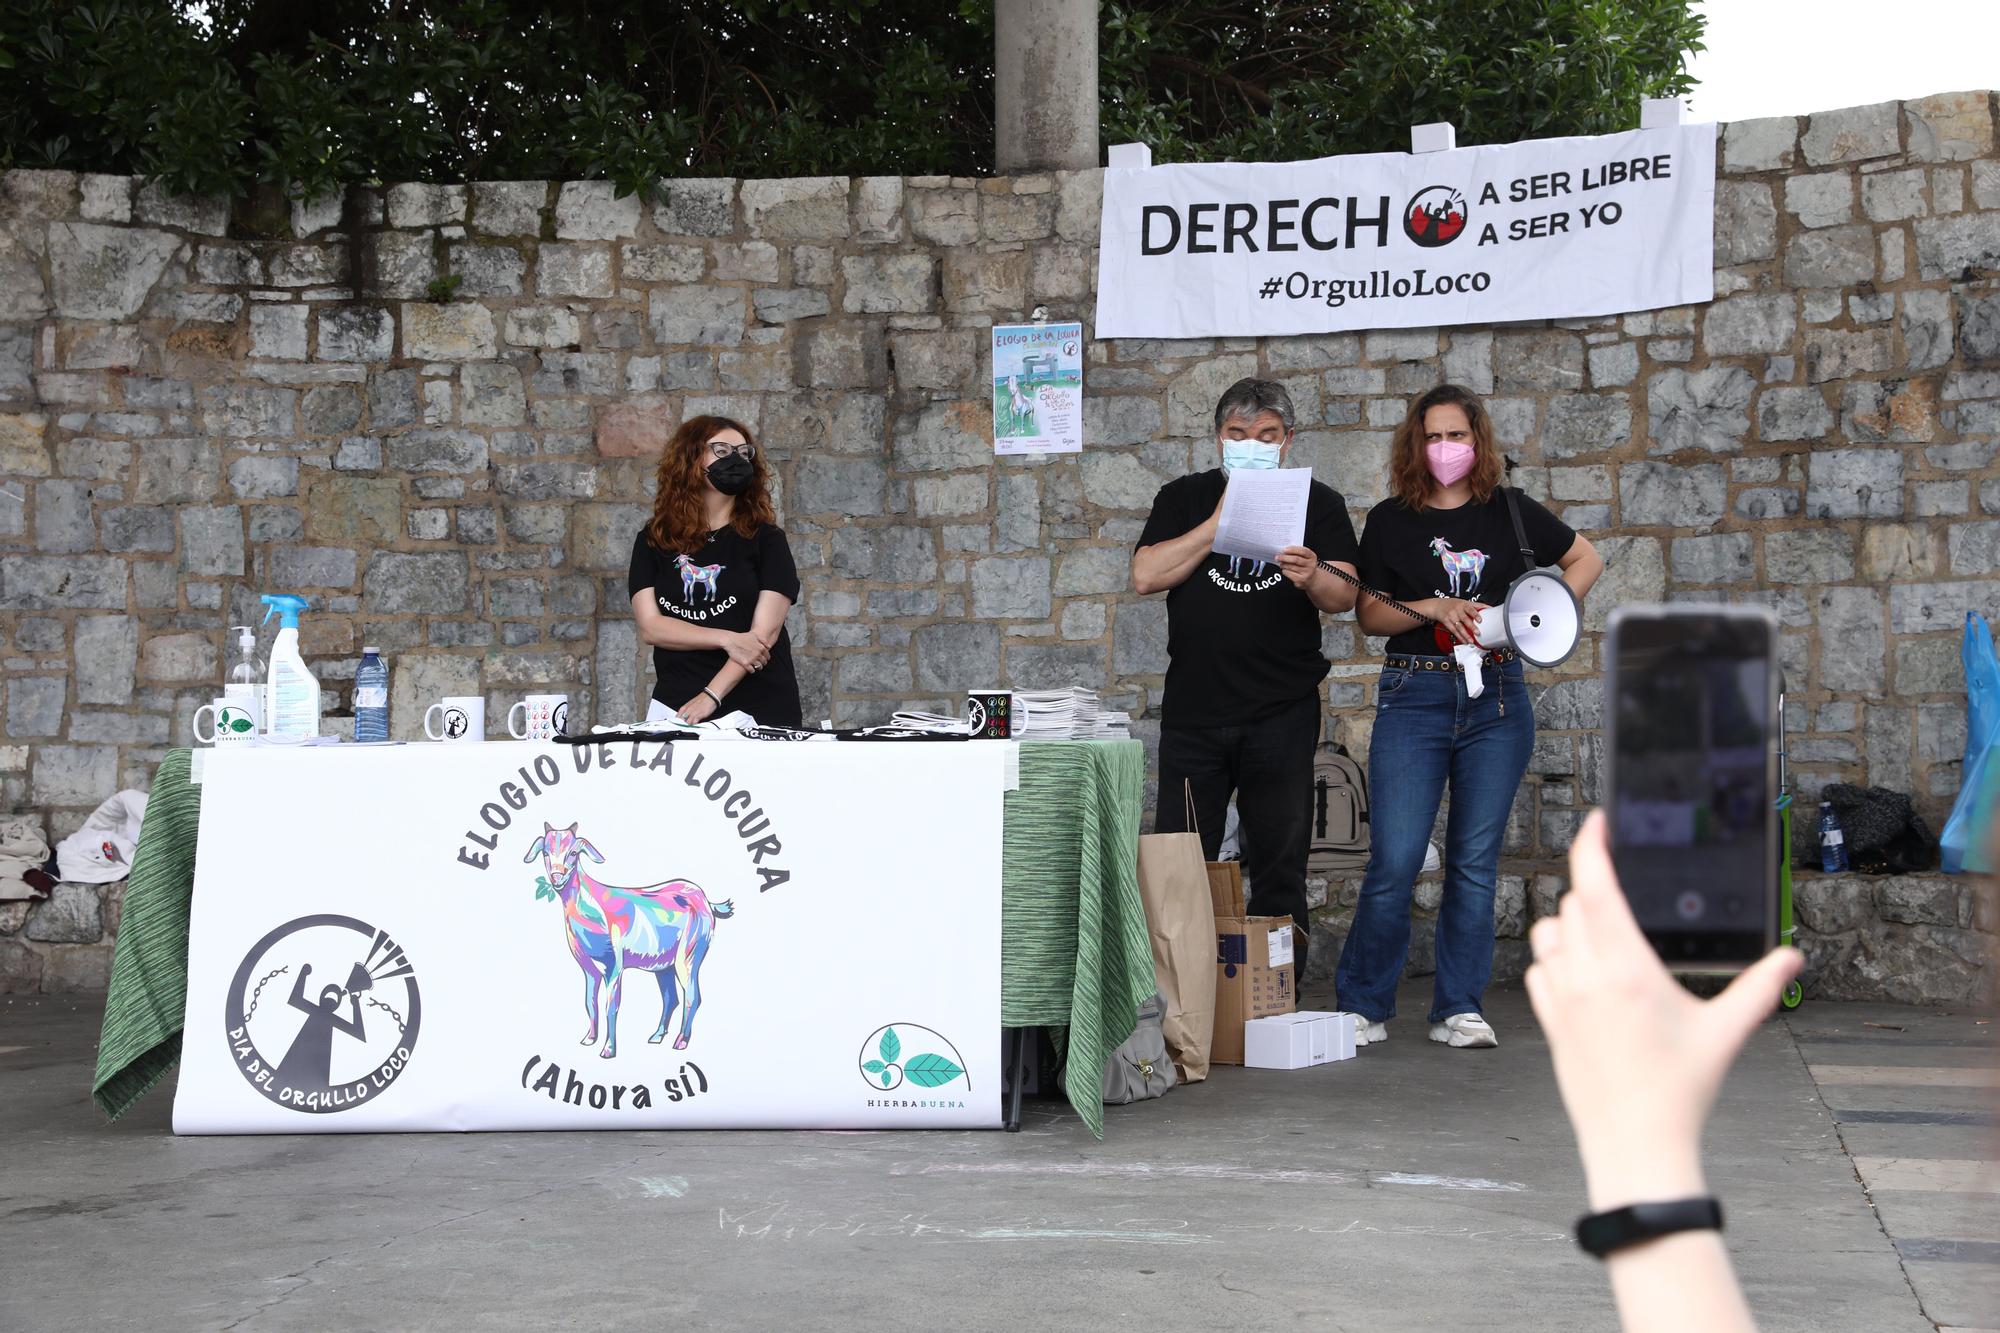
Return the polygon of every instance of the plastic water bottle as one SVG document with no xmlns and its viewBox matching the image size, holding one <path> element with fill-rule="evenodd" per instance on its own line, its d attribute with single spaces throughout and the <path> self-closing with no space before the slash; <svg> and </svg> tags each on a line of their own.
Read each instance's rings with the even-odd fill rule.
<svg viewBox="0 0 2000 1333">
<path fill-rule="evenodd" d="M 388 741 L 388 715 L 389 673 L 377 647 L 365 647 L 363 659 L 356 673 L 354 696 L 355 720 L 355 740 L 360 743 Z"/>
<path fill-rule="evenodd" d="M 1828 873 L 1846 872 L 1851 868 L 1842 827 L 1830 802 L 1821 802 L 1818 824 L 1820 840 L 1822 869 Z"/>
</svg>

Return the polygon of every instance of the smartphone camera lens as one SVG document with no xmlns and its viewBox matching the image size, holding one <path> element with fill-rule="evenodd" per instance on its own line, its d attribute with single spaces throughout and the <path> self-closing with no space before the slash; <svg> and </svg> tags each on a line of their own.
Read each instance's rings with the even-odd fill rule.
<svg viewBox="0 0 2000 1333">
<path fill-rule="evenodd" d="M 1683 921 L 1692 922 L 1702 917 L 1705 906 L 1705 899 L 1700 893 L 1690 890 L 1681 894 L 1676 903 L 1677 913 Z"/>
</svg>

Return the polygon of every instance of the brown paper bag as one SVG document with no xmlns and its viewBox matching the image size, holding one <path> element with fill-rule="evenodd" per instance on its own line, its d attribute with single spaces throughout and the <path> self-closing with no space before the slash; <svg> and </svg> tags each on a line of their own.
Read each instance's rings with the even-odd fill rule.
<svg viewBox="0 0 2000 1333">
<path fill-rule="evenodd" d="M 1147 919 L 1158 988 L 1165 1002 L 1164 1033 L 1168 1049 L 1183 1083 L 1204 1081 L 1209 1069 L 1216 989 L 1214 914 L 1210 899 L 1208 873 L 1198 832 L 1143 835 L 1139 840 L 1138 884 Z M 1190 825 L 1194 826 L 1191 791 L 1187 792 Z"/>
</svg>

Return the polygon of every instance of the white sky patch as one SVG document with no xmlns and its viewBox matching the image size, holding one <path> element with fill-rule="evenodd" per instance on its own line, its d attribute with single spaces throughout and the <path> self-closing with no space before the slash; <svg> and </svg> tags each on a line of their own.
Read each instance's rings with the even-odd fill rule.
<svg viewBox="0 0 2000 1333">
<path fill-rule="evenodd" d="M 1796 0 L 1702 0 L 1697 7 L 1707 16 L 1706 50 L 1693 56 L 1688 70 L 1698 83 L 1689 98 L 1693 120 L 1726 121 L 1806 113 L 1956 91 L 1990 89 L 2000 84 L 2000 5 L 1991 0 Z"/>
</svg>

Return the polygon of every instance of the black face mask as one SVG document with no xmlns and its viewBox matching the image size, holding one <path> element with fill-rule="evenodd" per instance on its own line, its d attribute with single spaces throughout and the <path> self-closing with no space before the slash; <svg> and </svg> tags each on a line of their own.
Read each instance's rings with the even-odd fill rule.
<svg viewBox="0 0 2000 1333">
<path fill-rule="evenodd" d="M 744 455 L 733 452 L 723 458 L 712 462 L 707 469 L 707 476 L 711 485 L 719 492 L 727 496 L 737 496 L 747 489 L 754 479 L 755 473 L 753 462 Z"/>
</svg>

